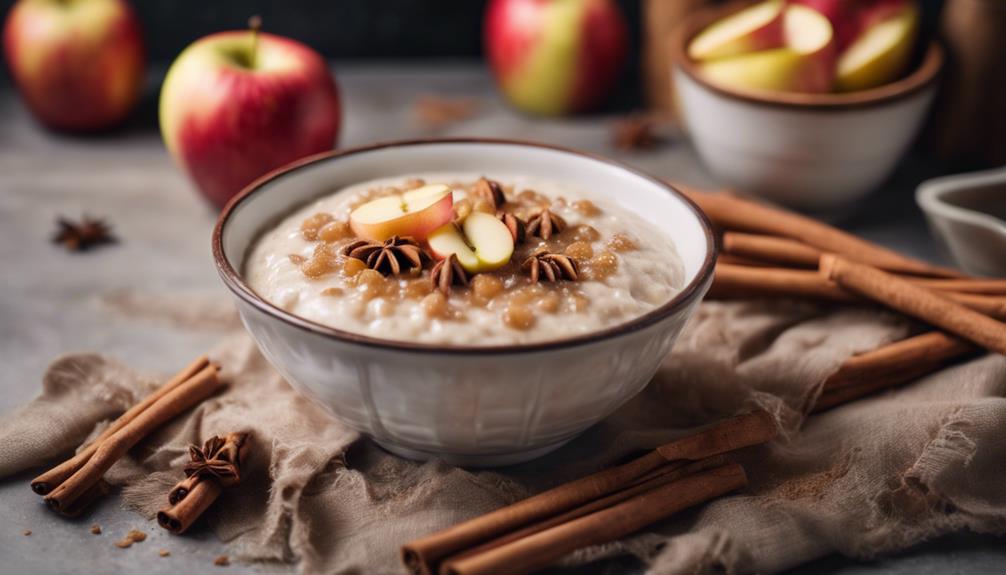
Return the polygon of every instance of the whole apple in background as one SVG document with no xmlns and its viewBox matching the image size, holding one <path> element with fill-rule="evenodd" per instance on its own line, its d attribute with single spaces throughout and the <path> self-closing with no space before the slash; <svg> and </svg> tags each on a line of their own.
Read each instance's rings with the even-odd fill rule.
<svg viewBox="0 0 1006 575">
<path fill-rule="evenodd" d="M 485 50 L 497 84 L 509 102 L 518 109 L 535 114 L 556 115 L 588 111 L 599 105 L 610 93 L 620 73 L 627 51 L 628 34 L 626 24 L 618 6 L 611 0 L 491 0 L 487 8 L 484 21 Z"/>
<path fill-rule="evenodd" d="M 96 131 L 114 127 L 125 119 L 138 101 L 144 78 L 144 47 L 138 21 L 129 5 L 122 0 L 19 0 L 11 10 L 4 25 L 3 44 L 6 60 L 22 97 L 33 114 L 41 123 L 54 129 L 72 131 Z"/>
<path fill-rule="evenodd" d="M 770 0 L 744 9 L 710 25 L 693 39 L 688 45 L 688 56 L 695 60 L 707 60 L 733 56 L 766 49 L 785 47 L 784 21 L 785 4 L 782 0 Z"/>
<path fill-rule="evenodd" d="M 203 194 L 218 207 L 259 176 L 302 157 L 332 149 L 339 133 L 341 112 L 338 90 L 323 58 L 309 47 L 290 39 L 258 32 L 258 20 L 253 19 L 250 30 L 217 33 L 198 40 L 183 51 L 169 69 L 160 96 L 160 127 L 165 144 L 178 163 L 185 168 Z"/>
<path fill-rule="evenodd" d="M 833 85 L 835 62 L 835 44 L 831 23 L 819 12 L 802 5 L 792 4 L 786 8 L 784 18 L 785 47 L 761 51 L 700 63 L 700 70 L 706 78 L 715 83 L 736 88 L 757 90 L 814 93 L 829 92 Z"/>
</svg>

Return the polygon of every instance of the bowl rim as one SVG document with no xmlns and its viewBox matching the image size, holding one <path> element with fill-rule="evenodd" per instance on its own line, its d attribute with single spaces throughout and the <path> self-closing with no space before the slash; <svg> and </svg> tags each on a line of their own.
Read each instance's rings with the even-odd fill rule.
<svg viewBox="0 0 1006 575">
<path fill-rule="evenodd" d="M 738 89 L 711 82 L 702 75 L 696 64 L 687 54 L 687 45 L 699 31 L 716 20 L 752 5 L 756 0 L 742 0 L 722 5 L 709 6 L 691 13 L 674 29 L 670 39 L 671 61 L 694 82 L 717 94 L 731 99 L 764 106 L 799 110 L 839 112 L 891 103 L 908 97 L 928 87 L 936 81 L 942 71 L 944 62 L 944 52 L 938 41 L 932 41 L 926 49 L 921 62 L 907 75 L 877 87 L 857 91 L 840 93 L 804 93 Z"/>
<path fill-rule="evenodd" d="M 915 197 L 916 203 L 928 217 L 946 219 L 976 227 L 980 227 L 1006 236 L 1006 221 L 995 216 L 947 202 L 944 196 L 968 189 L 1006 183 L 1006 166 L 986 170 L 943 176 L 924 181 L 917 187 Z"/>
<path fill-rule="evenodd" d="M 701 291 L 713 274 L 718 248 L 710 221 L 697 205 L 669 183 L 623 163 L 606 157 L 562 146 L 512 139 L 484 138 L 426 138 L 390 141 L 324 152 L 306 157 L 271 171 L 258 178 L 229 200 L 219 215 L 212 236 L 212 249 L 215 266 L 226 286 L 246 304 L 292 327 L 349 344 L 394 351 L 459 355 L 499 355 L 549 351 L 586 345 L 636 332 L 669 318 L 701 296 Z M 706 246 L 704 259 L 693 279 L 686 284 L 679 293 L 660 306 L 628 321 L 600 330 L 581 335 L 545 341 L 510 345 L 461 346 L 450 344 L 434 344 L 386 339 L 343 330 L 306 319 L 281 309 L 258 295 L 248 285 L 226 256 L 223 247 L 223 232 L 237 207 L 263 189 L 264 185 L 295 174 L 301 169 L 322 162 L 385 149 L 440 144 L 485 144 L 525 147 L 556 151 L 607 164 L 643 178 L 662 188 L 684 204 L 698 222 L 702 230 Z"/>
</svg>

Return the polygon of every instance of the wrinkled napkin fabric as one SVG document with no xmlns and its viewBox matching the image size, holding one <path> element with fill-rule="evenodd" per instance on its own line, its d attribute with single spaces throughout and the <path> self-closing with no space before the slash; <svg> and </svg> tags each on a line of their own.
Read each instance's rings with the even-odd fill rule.
<svg viewBox="0 0 1006 575">
<path fill-rule="evenodd" d="M 572 553 L 564 563 L 577 563 L 626 552 L 640 557 L 652 574 L 775 572 L 833 552 L 866 559 L 959 529 L 1006 534 L 1006 357 L 988 354 L 943 370 L 902 388 L 807 417 L 825 379 L 848 356 L 906 336 L 914 327 L 902 319 L 873 310 L 827 307 L 802 302 L 704 302 L 649 387 L 620 410 L 548 458 L 498 470 L 463 470 L 437 461 L 413 462 L 386 453 L 293 391 L 270 367 L 244 333 L 233 332 L 210 356 L 222 365 L 229 388 L 149 437 L 105 475 L 127 504 L 150 519 L 164 504 L 169 487 L 181 478 L 189 444 L 232 431 L 253 431 L 255 443 L 239 488 L 227 490 L 195 527 L 213 529 L 243 560 L 293 563 L 304 573 L 403 573 L 397 554 L 400 544 L 598 469 L 755 405 L 775 415 L 785 431 L 780 440 L 739 454 L 751 481 L 749 488 L 675 517 L 621 541 Z M 140 375 L 115 360 L 95 354 L 77 354 L 58 358 L 44 375 L 40 397 L 0 420 L 0 477 L 56 463 L 153 388 L 159 380 Z"/>
</svg>

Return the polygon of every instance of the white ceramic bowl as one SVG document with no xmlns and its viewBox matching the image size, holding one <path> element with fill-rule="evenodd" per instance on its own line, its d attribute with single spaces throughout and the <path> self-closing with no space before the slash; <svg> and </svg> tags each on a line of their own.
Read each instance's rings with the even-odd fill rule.
<svg viewBox="0 0 1006 575">
<path fill-rule="evenodd" d="M 696 12 L 683 22 L 672 39 L 673 76 L 681 116 L 701 158 L 717 178 L 736 189 L 800 209 L 821 210 L 847 205 L 871 192 L 890 174 L 911 143 L 922 122 L 936 88 L 936 81 L 943 62 L 942 50 L 935 43 L 929 47 L 919 66 L 907 77 L 875 89 L 840 94 L 807 94 L 747 91 L 723 87 L 706 81 L 685 51 L 689 40 L 707 25 L 743 6 L 735 4 Z"/>
<path fill-rule="evenodd" d="M 281 169 L 252 184 L 228 204 L 220 215 L 213 237 L 214 256 L 220 275 L 235 297 L 242 320 L 267 359 L 296 388 L 330 410 L 342 422 L 366 434 L 391 451 L 412 458 L 438 457 L 459 465 L 486 466 L 508 464 L 531 459 L 556 448 L 614 411 L 645 387 L 709 287 L 715 256 L 715 244 L 709 223 L 695 205 L 665 183 L 607 159 L 538 144 L 495 140 L 431 140 L 382 144 L 316 156 Z M 608 196 L 610 200 L 662 229 L 675 243 L 684 265 L 686 284 L 682 292 L 666 304 L 630 322 L 585 336 L 525 345 L 455 347 L 377 339 L 317 324 L 287 313 L 258 297 L 241 278 L 242 263 L 258 235 L 300 206 L 340 187 L 380 177 L 405 176 L 421 172 L 510 173 L 561 180 Z"/>
<path fill-rule="evenodd" d="M 993 170 L 942 177 L 924 182 L 917 190 L 916 201 L 925 214 L 931 228 L 960 266 L 971 274 L 999 277 L 1006 277 L 1006 167 Z"/>
</svg>

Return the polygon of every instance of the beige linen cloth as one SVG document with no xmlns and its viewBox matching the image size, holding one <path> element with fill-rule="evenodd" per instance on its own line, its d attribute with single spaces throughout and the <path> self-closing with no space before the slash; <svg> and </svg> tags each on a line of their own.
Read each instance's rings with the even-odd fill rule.
<svg viewBox="0 0 1006 575">
<path fill-rule="evenodd" d="M 154 434 L 113 467 L 106 478 L 121 488 L 121 500 L 149 518 L 164 504 L 168 487 L 180 478 L 188 444 L 231 431 L 253 430 L 256 442 L 241 487 L 227 491 L 195 528 L 210 528 L 232 545 L 232 554 L 245 560 L 291 562 L 307 573 L 402 573 L 397 550 L 402 543 L 589 472 L 729 414 L 758 405 L 777 415 L 787 433 L 771 445 L 749 449 L 741 456 L 752 483 L 747 490 L 687 512 L 622 541 L 572 554 L 565 562 L 580 562 L 606 555 L 631 552 L 644 560 L 653 574 L 774 572 L 834 552 L 862 558 L 896 550 L 955 529 L 1006 534 L 1006 357 L 988 354 L 927 377 L 904 388 L 805 418 L 825 378 L 849 355 L 903 337 L 912 327 L 905 321 L 873 310 L 835 309 L 794 302 L 704 303 L 651 385 L 621 410 L 548 458 L 500 470 L 463 470 L 436 461 L 417 463 L 392 456 L 343 426 L 289 388 L 241 332 L 229 336 L 212 355 L 223 367 L 231 388 Z M 151 389 L 157 380 L 143 377 L 113 359 L 88 353 L 56 359 L 44 378 L 40 397 L 0 421 L 0 478 L 57 461 Z"/>
</svg>

